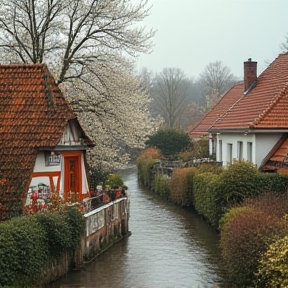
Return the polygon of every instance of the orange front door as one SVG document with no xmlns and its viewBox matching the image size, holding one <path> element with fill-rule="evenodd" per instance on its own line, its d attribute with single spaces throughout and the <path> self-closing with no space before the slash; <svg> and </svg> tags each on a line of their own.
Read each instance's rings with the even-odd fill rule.
<svg viewBox="0 0 288 288">
<path fill-rule="evenodd" d="M 81 200 L 81 168 L 80 155 L 73 155 L 69 156 L 64 154 L 64 196 L 65 200 L 69 200 L 76 201 Z"/>
</svg>

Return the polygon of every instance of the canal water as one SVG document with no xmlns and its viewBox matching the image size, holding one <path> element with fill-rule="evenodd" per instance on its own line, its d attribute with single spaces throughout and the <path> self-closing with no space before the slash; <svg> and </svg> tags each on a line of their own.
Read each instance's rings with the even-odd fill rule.
<svg viewBox="0 0 288 288">
<path fill-rule="evenodd" d="M 69 273 L 64 277 L 47 287 L 54 288 L 154 288 L 185 288 L 228 287 L 225 283 L 225 272 L 221 259 L 219 245 L 219 235 L 193 211 L 181 208 L 166 202 L 155 195 L 139 186 L 137 180 L 137 173 L 134 167 L 123 172 L 123 179 L 130 196 L 130 212 L 129 229 L 132 235 L 122 240 L 90 262 L 85 264 L 82 270 Z"/>
</svg>

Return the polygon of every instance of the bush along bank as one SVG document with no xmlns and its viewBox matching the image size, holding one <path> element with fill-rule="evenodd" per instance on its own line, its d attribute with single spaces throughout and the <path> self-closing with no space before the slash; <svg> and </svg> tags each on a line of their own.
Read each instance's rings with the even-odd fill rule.
<svg viewBox="0 0 288 288">
<path fill-rule="evenodd" d="M 59 260 L 64 253 L 73 255 L 80 243 L 81 236 L 85 228 L 85 220 L 82 214 L 78 209 L 72 207 L 64 212 L 49 212 L 42 214 L 31 214 L 11 219 L 0 224 L 0 287 L 30 287 L 44 283 L 52 265 Z"/>
<path fill-rule="evenodd" d="M 288 199 L 287 195 L 288 177 L 277 173 L 261 173 L 252 163 L 241 161 L 233 164 L 226 168 L 204 164 L 198 167 L 178 168 L 173 170 L 171 177 L 167 176 L 159 166 L 159 161 L 146 153 L 145 156 L 141 155 L 137 160 L 138 176 L 139 182 L 156 193 L 163 196 L 170 201 L 178 205 L 192 207 L 214 227 L 220 231 L 222 252 L 230 277 L 238 287 L 287 287 L 288 271 L 285 267 L 288 260 L 288 249 L 281 250 L 281 247 L 288 247 L 288 227 L 287 223 Z"/>
</svg>

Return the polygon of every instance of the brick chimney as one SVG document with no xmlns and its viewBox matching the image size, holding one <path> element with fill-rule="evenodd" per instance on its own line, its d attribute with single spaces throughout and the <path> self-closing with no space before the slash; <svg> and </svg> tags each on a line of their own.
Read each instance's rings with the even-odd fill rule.
<svg viewBox="0 0 288 288">
<path fill-rule="evenodd" d="M 257 62 L 252 61 L 251 57 L 250 59 L 249 57 L 248 61 L 244 62 L 244 92 L 248 90 L 251 85 L 256 81 L 257 81 Z"/>
</svg>

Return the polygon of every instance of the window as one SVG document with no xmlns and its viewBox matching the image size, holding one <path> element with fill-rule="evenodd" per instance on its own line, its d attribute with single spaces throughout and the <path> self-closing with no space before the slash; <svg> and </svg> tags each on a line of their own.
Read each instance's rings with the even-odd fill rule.
<svg viewBox="0 0 288 288">
<path fill-rule="evenodd" d="M 251 145 L 254 143 L 250 142 L 247 142 L 247 161 L 252 162 L 252 155 L 253 157 L 252 150 L 253 146 Z"/>
<path fill-rule="evenodd" d="M 218 153 L 219 157 L 219 162 L 222 162 L 223 161 L 222 156 L 222 140 L 219 140 L 219 155 Z"/>
<path fill-rule="evenodd" d="M 233 160 L 232 156 L 233 148 L 233 144 L 228 143 L 227 146 L 227 165 L 233 164 L 232 163 L 232 158 Z"/>
<path fill-rule="evenodd" d="M 238 146 L 237 149 L 237 158 L 239 161 L 243 160 L 243 143 L 242 141 L 238 141 L 237 146 Z"/>
</svg>

